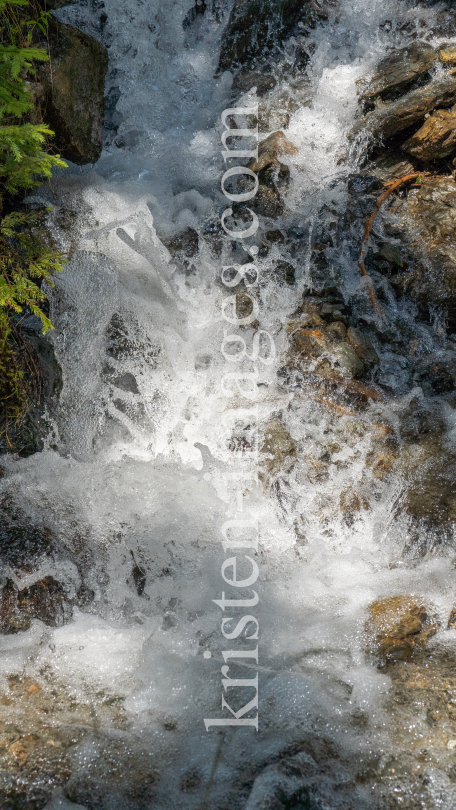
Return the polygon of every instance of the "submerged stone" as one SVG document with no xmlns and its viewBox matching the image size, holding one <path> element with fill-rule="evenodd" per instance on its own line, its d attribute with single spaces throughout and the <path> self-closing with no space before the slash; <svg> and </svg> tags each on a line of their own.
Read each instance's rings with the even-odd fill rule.
<svg viewBox="0 0 456 810">
<path fill-rule="evenodd" d="M 267 425 L 264 430 L 264 440 L 261 448 L 262 460 L 262 465 L 269 476 L 274 476 L 287 463 L 291 462 L 296 457 L 296 444 L 288 431 L 279 419 L 273 419 Z"/>
<path fill-rule="evenodd" d="M 281 43 L 291 32 L 294 26 L 301 20 L 306 19 L 309 13 L 309 1 L 301 0 L 235 0 L 228 23 L 223 35 L 219 63 L 219 70 L 229 70 L 236 66 L 242 65 L 246 66 L 254 64 L 267 58 L 277 45 Z"/>
</svg>

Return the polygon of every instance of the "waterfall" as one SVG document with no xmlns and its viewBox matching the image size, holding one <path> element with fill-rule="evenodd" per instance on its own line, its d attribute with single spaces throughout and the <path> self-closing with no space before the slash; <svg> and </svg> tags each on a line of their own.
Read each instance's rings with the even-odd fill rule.
<svg viewBox="0 0 456 810">
<path fill-rule="evenodd" d="M 366 619 L 372 602 L 406 593 L 425 599 L 439 617 L 450 615 L 454 594 L 453 538 L 412 522 L 403 507 L 406 491 L 403 469 L 394 465 L 393 436 L 405 410 L 423 390 L 407 381 L 398 353 L 375 336 L 375 317 L 357 261 L 361 235 L 376 196 L 359 202 L 356 180 L 374 174 L 367 166 L 367 137 L 352 137 L 353 125 L 360 117 L 359 93 L 386 54 L 419 38 L 440 45 L 433 27 L 439 9 L 393 0 L 340 0 L 307 34 L 312 46 L 305 72 L 285 71 L 300 45 L 295 35 L 284 44 L 273 88 L 262 94 L 256 84 L 233 91 L 233 72 L 218 69 L 221 41 L 234 2 L 203 3 L 205 13 L 189 13 L 190 0 L 105 0 L 104 40 L 109 46 L 108 92 L 115 90 L 119 99 L 101 158 L 96 165 L 63 169 L 33 197 L 54 206 L 48 218 L 56 241 L 69 253 L 68 263 L 49 291 L 54 332 L 50 339 L 62 371 L 63 386 L 55 413 L 47 415 L 48 433 L 43 450 L 27 458 L 1 457 L 0 500 L 21 541 L 32 529 L 38 539 L 24 568 L 6 553 L 2 579 L 23 588 L 50 576 L 61 585 L 66 616 L 52 625 L 34 617 L 28 629 L 1 636 L 0 685 L 8 703 L 8 723 L 51 742 L 64 765 L 45 768 L 24 807 L 107 809 L 178 808 L 277 808 L 453 807 L 456 789 L 436 757 L 426 764 L 419 743 L 429 731 L 424 706 L 390 717 L 391 677 L 366 654 Z M 282 208 L 242 244 L 227 237 L 220 216 L 230 203 L 222 195 L 221 178 L 228 167 L 222 156 L 223 111 L 258 104 L 259 141 L 280 129 L 295 149 L 279 158 L 286 170 Z M 370 384 L 380 395 L 359 407 L 321 392 L 316 359 L 307 376 L 293 365 L 289 343 L 304 323 L 312 323 L 312 301 L 332 288 L 339 294 L 342 329 L 349 328 L 343 306 L 357 310 L 370 332 L 380 371 Z M 259 268 L 259 284 L 244 288 L 258 305 L 258 323 L 237 331 L 251 349 L 254 329 L 264 330 L 258 352 L 272 361 L 260 364 L 254 404 L 221 381 L 228 372 L 253 370 L 248 359 L 235 368 L 221 348 L 230 324 L 222 317 L 230 291 L 222 282 L 221 269 L 249 261 Z M 386 804 L 401 723 L 409 752 L 397 761 L 410 781 L 426 770 L 428 804 L 410 804 L 411 788 L 404 789 L 402 804 Z M 420 323 L 414 303 L 396 305 L 386 284 L 381 304 L 389 311 L 388 334 L 404 329 L 433 350 L 438 341 L 432 326 Z M 258 673 L 258 711 L 240 717 L 258 717 L 258 727 L 204 727 L 207 718 L 233 718 L 253 696 L 252 686 L 224 688 L 222 678 L 253 679 Z M 248 579 L 258 564 L 259 578 L 238 596 L 226 583 L 237 576 L 224 565 L 235 536 L 242 550 L 237 579 Z M 60 20 L 93 31 L 93 14 L 81 2 L 55 11 Z M 252 589 L 259 603 L 231 612 L 222 597 L 253 600 Z M 337 362 L 322 349 L 331 370 L 343 375 L 354 355 Z M 258 645 L 258 656 L 231 662 L 226 650 L 250 651 Z M 258 552 L 245 550 L 251 525 L 258 526 Z M 434 638 L 448 650 L 452 642 L 442 625 Z M 455 416 L 446 408 L 447 442 L 451 442 Z M 243 532 L 236 536 L 221 529 L 236 519 Z M 246 613 L 250 620 L 235 637 L 235 623 Z M 387 219 L 376 222 L 376 236 L 387 234 Z M 325 245 L 325 265 L 318 265 L 319 245 Z M 237 709 L 223 709 L 222 698 Z M 242 115 L 239 126 L 252 126 Z"/>
</svg>

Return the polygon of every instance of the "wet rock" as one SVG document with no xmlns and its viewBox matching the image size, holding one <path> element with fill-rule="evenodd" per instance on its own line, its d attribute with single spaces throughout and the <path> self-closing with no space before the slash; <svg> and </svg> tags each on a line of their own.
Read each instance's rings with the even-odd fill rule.
<svg viewBox="0 0 456 810">
<path fill-rule="evenodd" d="M 400 153 L 389 153 L 379 156 L 371 168 L 373 174 L 382 181 L 386 182 L 400 178 L 415 171 L 413 164 L 403 157 Z"/>
<path fill-rule="evenodd" d="M 49 63 L 42 64 L 37 71 L 37 78 L 42 87 L 41 106 L 43 118 L 55 133 L 54 145 L 64 157 L 77 164 L 94 163 L 100 158 L 102 147 L 102 135 L 104 116 L 104 93 L 105 81 L 108 65 L 107 49 L 92 37 L 69 25 L 61 23 L 52 16 L 48 31 L 48 39 L 51 59 Z"/>
<path fill-rule="evenodd" d="M 333 321 L 327 328 L 327 333 L 331 339 L 338 340 L 344 340 L 347 334 L 346 325 L 341 321 Z"/>
<path fill-rule="evenodd" d="M 456 48 L 453 46 L 449 46 L 439 50 L 438 55 L 439 60 L 444 63 L 455 64 L 456 62 Z"/>
<path fill-rule="evenodd" d="M 440 309 L 448 318 L 450 331 L 456 331 L 456 252 L 453 243 L 453 239 L 456 226 L 456 183 L 452 177 L 438 177 L 429 179 L 422 183 L 421 188 L 412 190 L 406 199 L 398 201 L 396 210 L 403 227 L 408 247 L 417 260 L 415 267 L 411 268 L 404 279 L 405 290 L 427 310 L 430 306 Z"/>
<path fill-rule="evenodd" d="M 412 656 L 415 647 L 423 647 L 437 631 L 436 623 L 429 615 L 425 605 L 425 601 L 411 596 L 393 596 L 372 603 L 369 607 L 369 617 L 366 623 L 366 629 L 369 651 L 387 660 L 409 660 Z"/>
<path fill-rule="evenodd" d="M 32 619 L 39 619 L 49 626 L 55 627 L 63 624 L 69 617 L 71 610 L 65 601 L 63 588 L 53 577 L 48 576 L 19 591 L 13 580 L 8 579 L 2 590 L 0 609 L 0 621 L 2 632 L 6 634 L 15 633 L 26 630 L 30 627 Z"/>
<path fill-rule="evenodd" d="M 407 264 L 402 254 L 400 247 L 396 245 L 390 243 L 386 243 L 380 246 L 377 256 L 385 261 L 389 264 L 394 266 L 398 268 L 404 268 Z"/>
<path fill-rule="evenodd" d="M 257 213 L 263 216 L 274 220 L 278 218 L 283 214 L 284 208 L 284 204 L 281 196 L 278 190 L 269 187 L 265 185 L 260 185 L 257 192 L 254 203 L 252 206 Z"/>
<path fill-rule="evenodd" d="M 281 810 L 287 807 L 306 807 L 310 810 L 317 807 L 319 803 L 313 801 L 311 787 L 314 787 L 308 780 L 316 773 L 317 765 L 310 755 L 302 752 L 291 757 L 285 758 L 277 763 L 270 765 L 256 778 L 249 798 L 245 806 L 245 810 L 264 810 L 269 807 L 273 810 Z"/>
<path fill-rule="evenodd" d="M 397 98 L 411 88 L 417 81 L 429 78 L 429 73 L 437 59 L 437 52 L 425 42 L 415 41 L 406 47 L 399 50 L 394 51 L 381 61 L 377 68 L 377 70 L 368 87 L 363 93 L 363 98 L 373 100 L 378 97 L 390 100 Z"/>
<path fill-rule="evenodd" d="M 258 160 L 249 162 L 249 166 L 258 176 L 260 185 L 254 203 L 254 209 L 266 217 L 277 218 L 283 213 L 282 193 L 288 184 L 289 176 L 289 167 L 280 161 L 280 156 L 284 154 L 292 155 L 297 153 L 297 148 L 287 139 L 282 131 L 276 131 L 258 144 Z"/>
<path fill-rule="evenodd" d="M 173 256 L 176 255 L 181 259 L 191 259 L 197 254 L 199 247 L 199 240 L 198 233 L 193 229 L 189 227 L 184 231 L 171 239 L 167 240 L 166 238 L 161 239 Z"/>
<path fill-rule="evenodd" d="M 273 276 L 275 279 L 291 286 L 295 283 L 295 268 L 290 262 L 282 261 L 278 261 L 273 269 Z"/>
<path fill-rule="evenodd" d="M 279 52 L 279 46 L 295 31 L 309 30 L 319 19 L 327 18 L 329 9 L 335 5 L 334 0 L 236 0 L 233 7 L 226 27 L 223 33 L 218 70 L 232 70 L 240 66 L 251 68 L 265 64 Z M 301 30 L 297 27 L 301 22 Z"/>
<path fill-rule="evenodd" d="M 360 121 L 356 124 L 353 131 L 355 135 L 365 130 L 374 139 L 386 139 L 408 128 L 422 120 L 427 113 L 431 113 L 435 108 L 452 106 L 456 101 L 456 76 L 445 74 L 435 78 L 425 86 L 411 91 L 395 101 L 381 105 L 375 110 L 369 113 Z"/>
<path fill-rule="evenodd" d="M 29 518 L 12 500 L 9 496 L 4 496 L 0 503 L 0 558 L 2 565 L 8 565 L 14 567 L 20 567 L 25 563 L 29 565 L 34 563 L 38 557 L 50 551 L 54 539 L 51 531 L 45 527 L 34 526 Z"/>
<path fill-rule="evenodd" d="M 363 363 L 351 345 L 345 341 L 337 345 L 334 349 L 334 353 L 336 357 L 335 367 L 340 369 L 354 377 L 359 377 L 363 375 L 365 369 Z"/>
<path fill-rule="evenodd" d="M 340 507 L 345 523 L 350 526 L 361 511 L 369 509 L 369 501 L 365 496 L 353 490 L 348 489 L 341 493 L 340 498 Z"/>
<path fill-rule="evenodd" d="M 288 155 L 295 155 L 298 151 L 297 147 L 287 139 L 282 131 L 278 131 L 273 133 L 259 143 L 258 148 L 258 160 L 251 165 L 252 170 L 259 173 L 265 170 L 282 169 L 287 167 L 279 161 L 279 156 L 283 154 Z"/>
<path fill-rule="evenodd" d="M 253 87 L 257 87 L 257 94 L 261 96 L 268 91 L 275 87 L 276 83 L 276 79 L 272 74 L 256 71 L 251 71 L 247 70 L 241 72 L 236 75 L 233 81 L 232 89 L 242 93 L 250 91 Z"/>
<path fill-rule="evenodd" d="M 403 144 L 403 149 L 414 157 L 424 161 L 440 159 L 447 157 L 456 151 L 456 106 L 452 106 L 451 110 L 438 110 L 431 115 L 417 132 Z"/>
<path fill-rule="evenodd" d="M 401 418 L 400 433 L 401 438 L 406 441 L 420 441 L 422 437 L 434 434 L 440 437 L 445 428 L 445 423 L 439 407 L 433 408 L 415 399 L 410 402 L 410 404 L 403 413 Z"/>
<path fill-rule="evenodd" d="M 49 419 L 55 415 L 62 386 L 62 375 L 60 366 L 57 360 L 51 338 L 42 334 L 42 325 L 40 319 L 32 316 L 22 320 L 16 328 L 17 343 L 19 352 L 17 356 L 22 369 L 24 383 L 27 389 L 28 407 L 22 418 L 15 423 L 6 425 L 0 414 L 0 452 L 16 453 L 22 457 L 27 457 L 43 449 L 45 439 L 49 439 L 51 426 Z"/>
<path fill-rule="evenodd" d="M 370 367 L 379 362 L 379 358 L 369 338 L 360 330 L 350 326 L 347 331 L 347 341 L 354 351 L 357 356 L 365 366 Z"/>
<path fill-rule="evenodd" d="M 454 608 L 452 609 L 448 620 L 447 629 L 456 629 L 456 607 L 452 607 Z"/>
<path fill-rule="evenodd" d="M 430 457 L 422 461 L 407 490 L 405 501 L 405 507 L 412 517 L 430 527 L 439 527 L 456 522 L 456 456 L 437 445 L 431 449 Z"/>
<path fill-rule="evenodd" d="M 289 467 L 296 455 L 296 444 L 288 431 L 279 419 L 273 419 L 267 425 L 264 430 L 264 437 L 261 449 L 262 459 L 262 466 L 270 477 L 276 475 L 285 465 Z"/>
</svg>

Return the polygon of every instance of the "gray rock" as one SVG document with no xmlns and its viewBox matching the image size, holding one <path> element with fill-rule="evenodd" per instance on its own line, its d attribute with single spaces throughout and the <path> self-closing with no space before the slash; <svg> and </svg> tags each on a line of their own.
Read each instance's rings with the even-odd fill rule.
<svg viewBox="0 0 456 810">
<path fill-rule="evenodd" d="M 317 769 L 316 762 L 307 754 L 302 752 L 292 757 L 287 758 L 267 767 L 255 780 L 252 790 L 244 810 L 264 810 L 268 808 L 275 810 L 293 806 L 289 803 L 297 800 L 296 806 L 316 807 L 309 794 L 311 784 L 309 780 L 315 773 Z"/>
<path fill-rule="evenodd" d="M 412 43 L 406 47 L 395 51 L 382 60 L 378 66 L 377 71 L 369 85 L 363 93 L 363 98 L 372 100 L 378 97 L 387 98 L 403 94 L 417 80 L 427 76 L 437 59 L 437 52 L 426 43 L 418 41 Z"/>
<path fill-rule="evenodd" d="M 380 361 L 378 356 L 369 338 L 358 329 L 353 327 L 350 327 L 347 332 L 347 341 L 363 364 L 369 367 Z"/>
<path fill-rule="evenodd" d="M 381 155 L 369 169 L 370 172 L 384 182 L 394 180 L 414 172 L 414 165 L 401 154 L 388 152 L 387 154 Z"/>
<path fill-rule="evenodd" d="M 345 342 L 341 342 L 335 347 L 334 352 L 336 356 L 336 366 L 344 371 L 348 372 L 351 376 L 356 377 L 362 376 L 364 372 L 364 364 L 358 356 L 352 346 Z"/>
</svg>

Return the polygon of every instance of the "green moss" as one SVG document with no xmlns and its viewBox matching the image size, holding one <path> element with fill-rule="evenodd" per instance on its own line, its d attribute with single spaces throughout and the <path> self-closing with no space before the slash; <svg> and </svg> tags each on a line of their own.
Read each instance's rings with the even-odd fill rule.
<svg viewBox="0 0 456 810">
<path fill-rule="evenodd" d="M 51 177 L 53 168 L 67 165 L 58 156 L 51 154 L 48 139 L 54 134 L 44 123 L 31 123 L 36 118 L 33 99 L 27 79 L 33 74 L 35 61 L 46 61 L 48 56 L 45 50 L 31 45 L 35 29 L 46 33 L 49 14 L 26 0 L 0 0 L 0 180 L 7 197 L 0 200 L 0 208 L 3 212 L 0 222 L 0 435 L 7 432 L 9 425 L 20 420 L 33 400 L 34 380 L 38 370 L 30 367 L 23 342 L 14 326 L 15 319 L 22 314 L 33 314 L 41 319 L 44 332 L 53 327 L 42 308 L 46 296 L 41 287 L 43 281 L 49 282 L 53 274 L 61 270 L 63 257 L 52 245 L 43 223 L 43 212 L 27 211 L 19 194 Z"/>
</svg>

